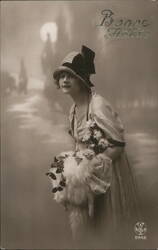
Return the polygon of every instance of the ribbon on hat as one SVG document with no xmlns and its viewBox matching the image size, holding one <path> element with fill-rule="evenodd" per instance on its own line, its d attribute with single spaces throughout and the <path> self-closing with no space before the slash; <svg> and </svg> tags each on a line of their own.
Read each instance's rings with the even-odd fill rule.
<svg viewBox="0 0 158 250">
<path fill-rule="evenodd" d="M 81 53 L 84 59 L 86 71 L 88 74 L 94 74 L 96 73 L 95 70 L 94 60 L 95 56 L 95 52 L 90 49 L 87 47 L 83 45 L 81 51 Z"/>
</svg>

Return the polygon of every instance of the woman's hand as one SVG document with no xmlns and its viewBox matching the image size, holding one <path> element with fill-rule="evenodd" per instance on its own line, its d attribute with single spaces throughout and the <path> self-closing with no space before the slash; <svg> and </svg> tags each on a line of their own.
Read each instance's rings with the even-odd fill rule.
<svg viewBox="0 0 158 250">
<path fill-rule="evenodd" d="M 93 166 L 93 170 L 95 169 L 102 168 L 105 164 L 105 163 L 109 165 L 109 163 L 110 165 L 112 161 L 110 157 L 108 157 L 105 153 L 101 153 L 99 154 L 94 157 L 93 158 L 91 161 L 91 165 Z"/>
<path fill-rule="evenodd" d="M 115 147 L 113 148 L 109 148 L 103 153 L 101 153 L 97 155 L 92 159 L 91 164 L 95 167 L 100 166 L 106 162 L 112 163 L 111 162 L 116 160 L 121 154 L 123 152 L 123 148 L 119 147 Z"/>
</svg>

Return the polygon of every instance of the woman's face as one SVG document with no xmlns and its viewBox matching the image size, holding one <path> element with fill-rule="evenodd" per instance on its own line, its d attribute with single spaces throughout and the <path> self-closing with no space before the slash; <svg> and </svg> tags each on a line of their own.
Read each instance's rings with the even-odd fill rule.
<svg viewBox="0 0 158 250">
<path fill-rule="evenodd" d="M 80 92 L 82 84 L 78 78 L 77 78 L 72 74 L 68 72 L 63 71 L 63 73 L 62 71 L 59 77 L 59 85 L 60 89 L 64 92 L 62 93 L 73 95 L 78 94 Z"/>
</svg>

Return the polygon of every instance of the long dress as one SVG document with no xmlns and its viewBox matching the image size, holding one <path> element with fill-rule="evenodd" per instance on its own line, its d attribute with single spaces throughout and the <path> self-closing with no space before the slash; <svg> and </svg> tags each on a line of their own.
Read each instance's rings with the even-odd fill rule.
<svg viewBox="0 0 158 250">
<path fill-rule="evenodd" d="M 122 151 L 116 159 L 112 161 L 112 177 L 110 187 L 105 194 L 98 194 L 95 196 L 94 207 L 94 217 L 90 219 L 85 208 L 80 212 L 80 216 L 83 220 L 83 224 L 78 230 L 77 234 L 82 242 L 84 247 L 88 245 L 101 248 L 105 246 L 105 242 L 110 245 L 111 240 L 116 243 L 117 248 L 119 246 L 118 242 L 121 242 L 121 236 L 124 243 L 127 238 L 133 237 L 134 224 L 138 221 L 139 212 L 138 211 L 137 192 L 132 170 L 127 158 L 125 148 L 121 145 L 125 145 L 124 136 L 124 128 L 120 119 L 109 103 L 101 96 L 96 93 L 92 95 L 87 113 L 87 115 L 83 117 L 78 122 L 76 115 L 76 108 L 75 104 L 71 107 L 69 119 L 70 121 L 70 131 L 75 141 L 76 149 L 79 150 L 86 146 L 81 141 L 85 128 L 85 124 L 88 119 L 93 119 L 98 126 L 103 130 L 109 140 L 111 140 L 117 147 L 121 146 Z M 76 212 L 76 217 L 79 215 Z"/>
</svg>

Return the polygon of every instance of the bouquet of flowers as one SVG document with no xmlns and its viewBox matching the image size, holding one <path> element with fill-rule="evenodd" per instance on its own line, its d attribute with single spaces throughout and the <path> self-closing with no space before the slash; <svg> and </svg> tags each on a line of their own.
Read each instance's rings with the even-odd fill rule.
<svg viewBox="0 0 158 250">
<path fill-rule="evenodd" d="M 96 155 L 100 153 L 102 153 L 109 147 L 113 147 L 113 145 L 109 143 L 109 142 L 106 137 L 106 136 L 102 129 L 98 127 L 98 125 L 91 119 L 88 120 L 90 121 L 87 121 L 83 137 L 81 138 L 81 142 L 86 144 L 88 149 L 89 148 L 92 149 L 95 153 Z"/>
<path fill-rule="evenodd" d="M 54 198 L 57 202 L 62 203 L 66 208 L 68 205 L 81 206 L 86 206 L 88 203 L 88 210 L 91 217 L 93 214 L 93 207 L 94 195 L 97 194 L 105 193 L 110 185 L 111 179 L 111 164 L 112 160 L 104 154 L 102 154 L 107 148 L 111 146 L 107 140 L 103 132 L 96 124 L 96 123 L 91 120 L 87 122 L 87 123 L 83 137 L 81 139 L 82 143 L 86 144 L 86 149 L 75 152 L 72 151 L 64 152 L 54 158 L 54 160 L 47 174 L 51 181 L 53 187 L 52 191 L 54 194 Z"/>
</svg>

